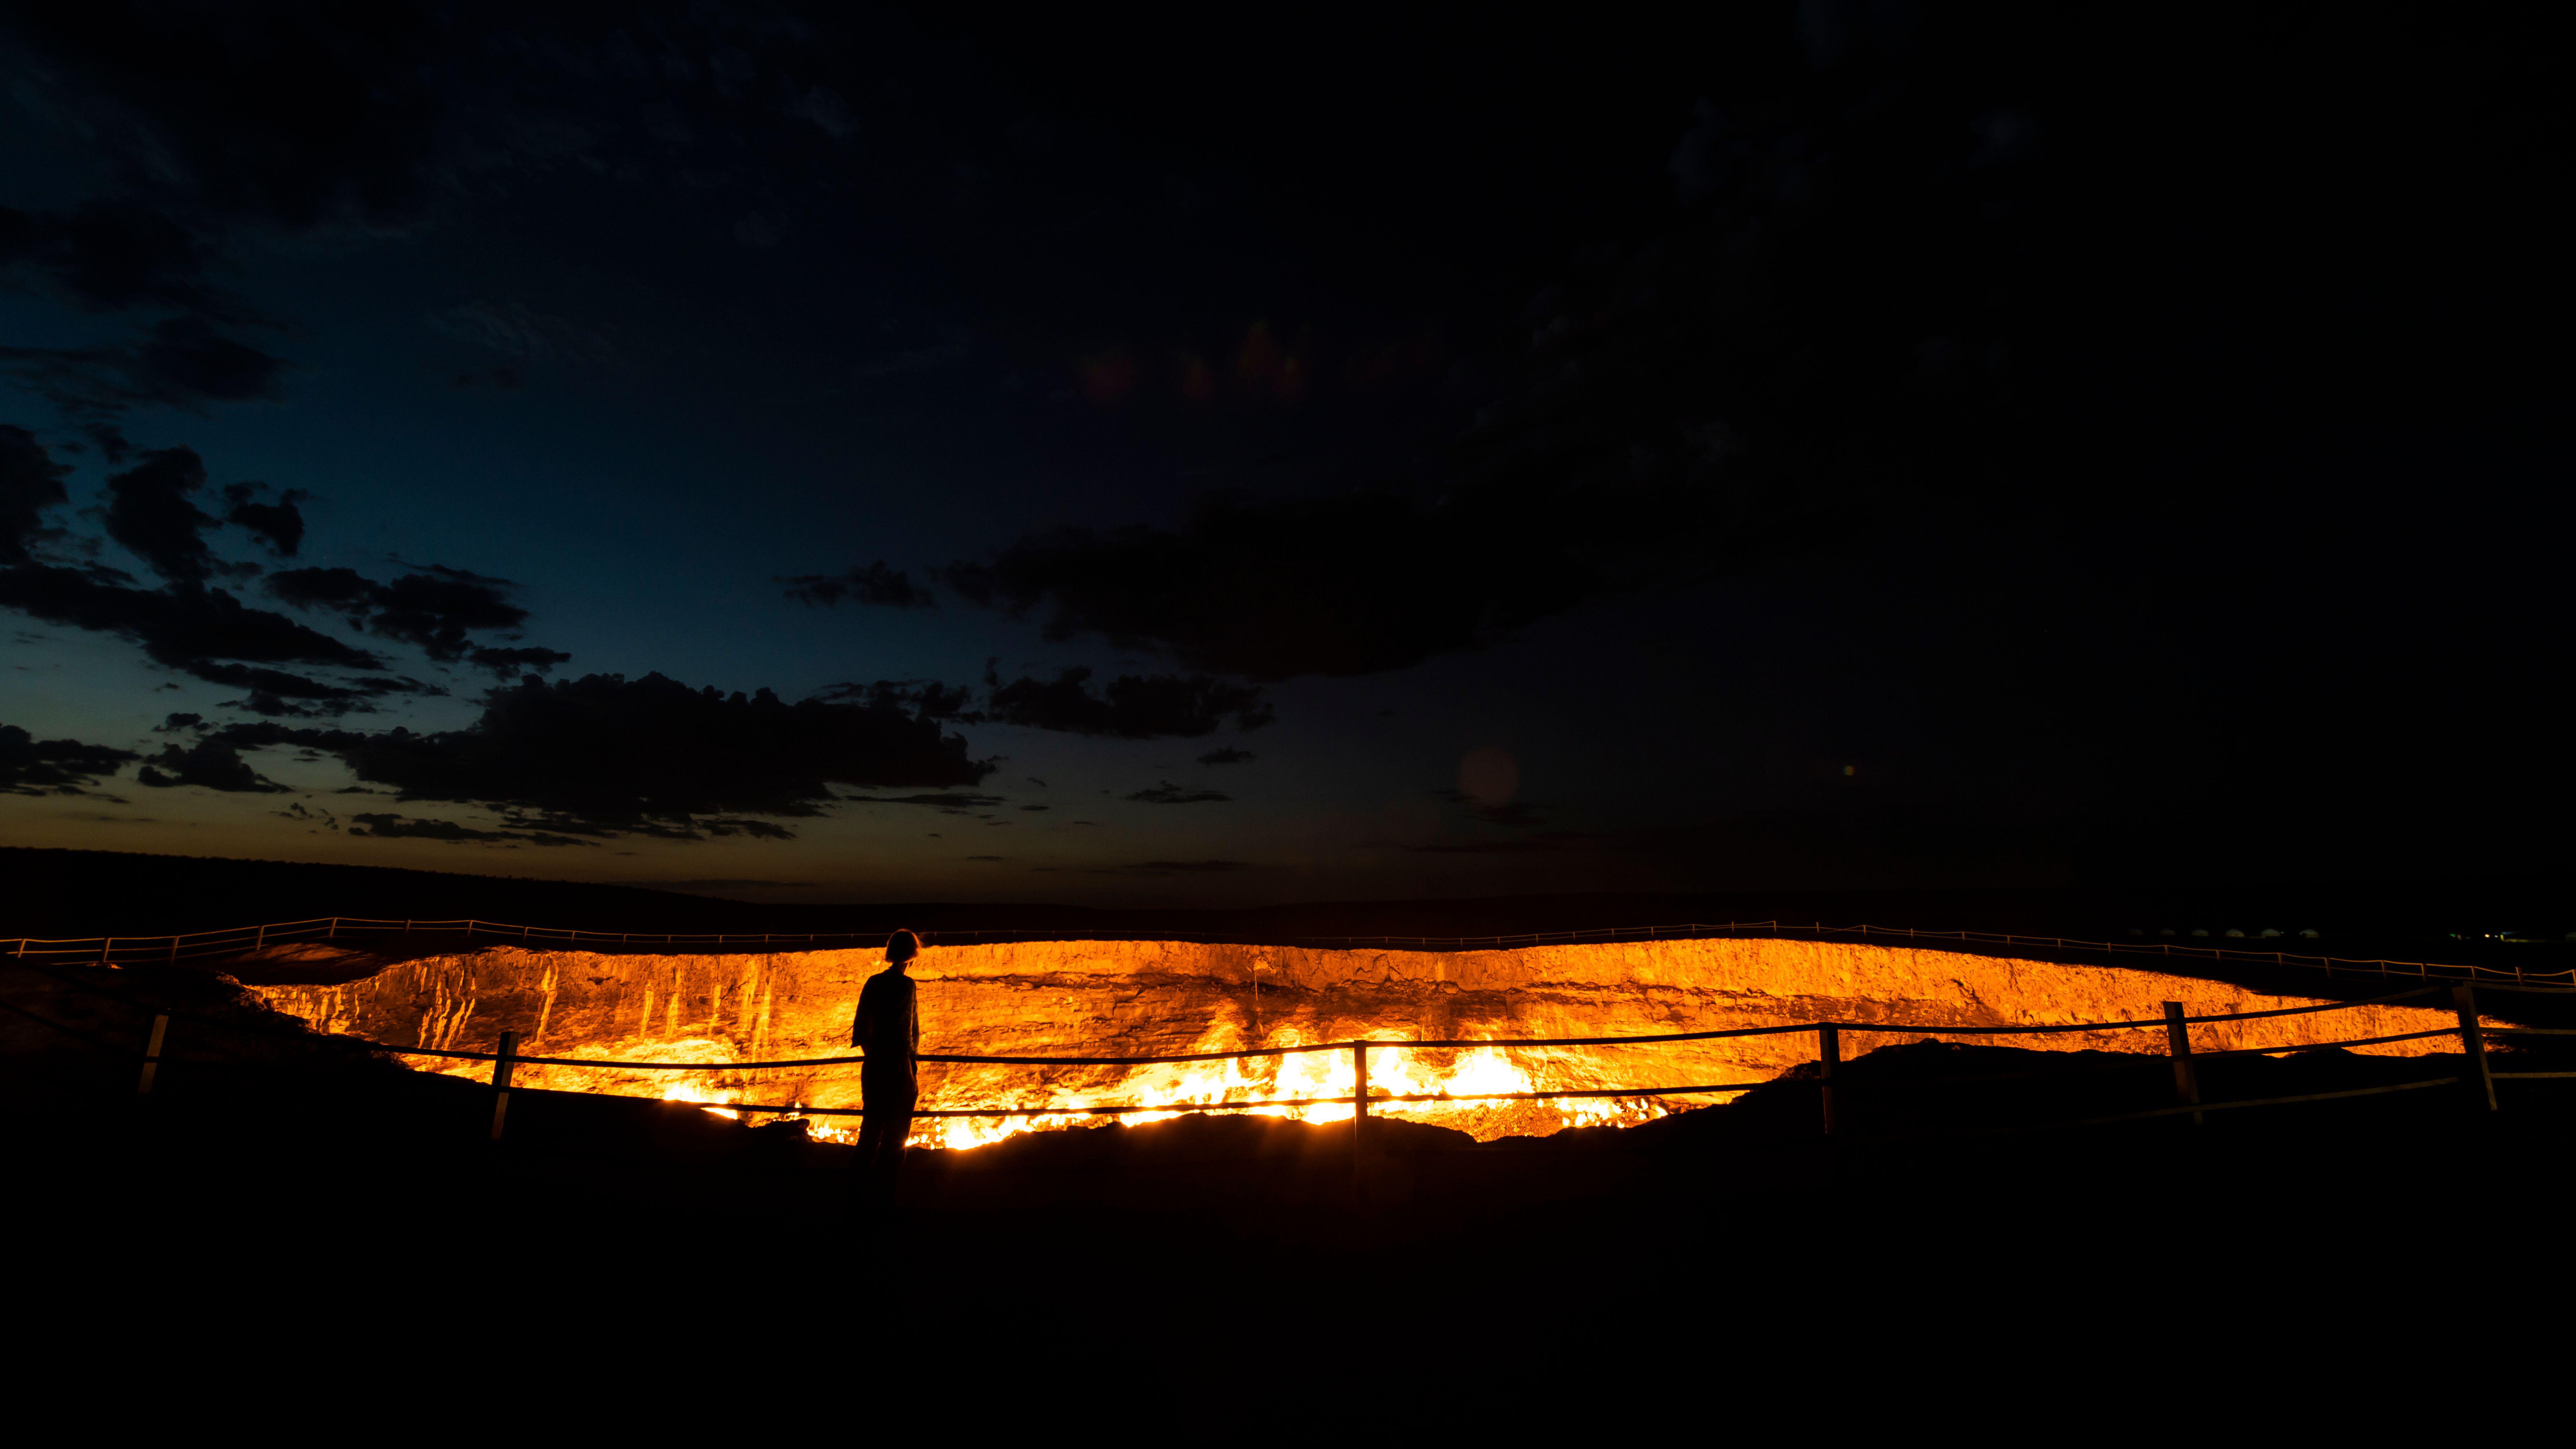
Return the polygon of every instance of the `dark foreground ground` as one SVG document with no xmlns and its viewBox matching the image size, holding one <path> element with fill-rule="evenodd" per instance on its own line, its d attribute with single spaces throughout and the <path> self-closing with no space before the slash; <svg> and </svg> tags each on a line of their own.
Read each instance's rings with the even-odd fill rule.
<svg viewBox="0 0 2576 1449">
<path fill-rule="evenodd" d="M 846 1150 L 670 1104 L 518 1092 L 506 1143 L 489 1143 L 486 1088 L 408 1073 L 315 1039 L 195 1030 L 144 1101 L 133 1095 L 140 1006 L 25 983 L 8 994 L 4 1135 L 15 1320 L 158 1364 L 246 1353 L 289 1386 L 299 1374 L 522 1374 L 550 1384 L 614 1368 L 619 1395 L 718 1380 L 804 1394 L 859 1360 L 972 1380 L 1078 1368 L 1279 1395 L 1306 1381 L 1428 1384 L 1471 1371 L 1491 1395 L 1613 1372 L 1675 1394 L 1750 1391 L 1763 1373 L 1876 1372 L 1973 1359 L 1982 1373 L 2136 1375 L 2144 1364 L 2235 1364 L 2227 1373 L 2430 1372 L 2429 1359 L 2470 1353 L 2491 1362 L 2563 1349 L 2576 1082 L 2506 1082 L 2494 1114 L 2456 1087 L 2087 1127 L 2061 1124 L 2171 1104 L 2162 1060 L 1915 1043 L 1846 1064 L 1836 1139 L 1820 1134 L 1818 1084 L 1802 1076 L 1645 1127 L 1479 1145 L 1442 1129 L 1383 1122 L 1355 1171 L 1350 1129 L 1225 1116 L 1023 1137 L 970 1153 L 914 1153 L 893 1211 L 853 1221 Z M 2285 1096 L 2459 1074 L 2463 1057 L 2373 1058 L 2330 1051 L 2203 1062 L 2208 1100 Z M 131 1000 L 281 1028 L 204 975 L 110 972 Z"/>
</svg>

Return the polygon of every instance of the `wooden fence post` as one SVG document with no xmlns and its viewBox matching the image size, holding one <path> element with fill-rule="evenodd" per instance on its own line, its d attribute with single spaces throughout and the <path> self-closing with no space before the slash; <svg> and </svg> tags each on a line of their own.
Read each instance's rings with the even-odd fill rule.
<svg viewBox="0 0 2576 1449">
<path fill-rule="evenodd" d="M 493 1070 L 492 1083 L 495 1093 L 490 1140 L 502 1141 L 513 1069 L 517 1053 L 518 1033 L 504 1030 L 501 1035 Z"/>
<path fill-rule="evenodd" d="M 1835 1024 L 1819 1024 L 1820 1095 L 1823 1133 L 1828 1137 L 1835 1136 L 1837 1129 L 1834 1075 L 1840 1060 L 1839 1031 Z"/>
<path fill-rule="evenodd" d="M 163 1048 L 170 1016 L 156 1013 L 151 1026 L 140 1071 L 137 1096 L 148 1096 L 153 1090 L 157 1068 Z"/>
<path fill-rule="evenodd" d="M 2179 1002 L 2163 1002 L 2174 1086 L 2178 1103 L 2196 1108 L 2201 1101 L 2183 1007 Z M 2205 1114 L 2195 1109 L 2191 1115 L 2194 1125 L 2203 1125 Z"/>
<path fill-rule="evenodd" d="M 1368 1117 L 1368 1063 L 1366 1042 L 1354 1042 L 1353 1047 L 1355 1095 L 1352 1137 L 1352 1169 L 1354 1198 L 1363 1191 L 1364 1168 L 1363 1163 L 1365 1129 Z"/>
<path fill-rule="evenodd" d="M 2464 983 L 2452 987 L 2452 997 L 2458 1021 L 2458 1029 L 2468 1061 L 2463 1083 L 2470 1089 L 2473 1109 L 2481 1101 L 2485 1110 L 2493 1113 L 2498 1106 L 2481 1026 L 2471 985 Z"/>
</svg>

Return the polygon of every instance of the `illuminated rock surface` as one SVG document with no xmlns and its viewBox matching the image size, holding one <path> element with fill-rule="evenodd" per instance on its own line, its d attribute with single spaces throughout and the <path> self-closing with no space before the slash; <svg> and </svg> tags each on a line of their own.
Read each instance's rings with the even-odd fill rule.
<svg viewBox="0 0 2576 1449">
<path fill-rule="evenodd" d="M 1333 951 L 1165 942 L 1071 941 L 929 948 L 917 964 L 926 1054 L 1149 1056 L 1348 1040 L 1474 1039 L 1648 1034 L 1833 1020 L 1930 1028 L 2140 1020 L 2156 1027 L 2014 1038 L 2015 1046 L 2162 1053 L 2161 1002 L 2178 1000 L 2195 1016 L 2320 1003 L 2161 973 L 1882 946 L 1755 939 L 1710 939 L 1465 952 Z M 403 962 L 347 984 L 254 987 L 270 1004 L 325 1029 L 391 1043 L 489 1051 L 511 1029 L 528 1055 L 703 1064 L 702 1072 L 522 1065 L 519 1085 L 702 1101 L 857 1106 L 857 1065 L 725 1072 L 727 1063 L 844 1055 L 859 986 L 883 965 L 878 951 L 668 956 L 493 949 Z M 1373 1090 L 1472 1093 L 1758 1082 L 1814 1057 L 1815 1037 L 1799 1033 L 1637 1047 L 1371 1052 Z M 1244 1061 L 1099 1068 L 925 1065 L 923 1108 L 1145 1105 L 1349 1095 L 1352 1054 L 1343 1050 Z M 1427 1104 L 1386 1109 L 1491 1139 L 1578 1124 L 1634 1122 L 1726 1095 L 1671 1099 L 1604 1098 L 1557 1103 Z M 2441 1028 L 2454 1022 L 2446 1008 L 2400 1004 L 2193 1028 L 2197 1050 L 2299 1045 Z M 964 1147 L 1032 1127 L 1101 1118 L 924 1119 L 915 1143 Z M 1842 1050 L 1850 1057 L 1924 1033 L 1850 1030 Z M 2457 1048 L 2441 1037 L 2359 1049 L 2401 1055 Z M 489 1064 L 413 1057 L 421 1069 L 482 1076 Z M 1347 1118 L 1346 1106 L 1289 1109 L 1311 1121 Z M 818 1119 L 819 1134 L 847 1136 L 855 1118 Z"/>
</svg>

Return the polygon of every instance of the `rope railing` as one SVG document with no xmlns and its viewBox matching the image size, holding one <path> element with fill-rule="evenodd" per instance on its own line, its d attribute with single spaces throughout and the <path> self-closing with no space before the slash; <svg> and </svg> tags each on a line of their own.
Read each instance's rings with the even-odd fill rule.
<svg viewBox="0 0 2576 1449">
<path fill-rule="evenodd" d="M 1959 930 L 1767 922 L 1686 923 L 1483 936 L 1275 935 L 1249 941 L 1236 934 L 1181 931 L 1158 933 L 1152 939 L 1339 950 L 1372 949 L 1447 952 L 1544 946 L 1739 937 L 1852 937 L 1867 941 L 1939 942 L 2241 963 L 2415 979 L 2564 987 L 2576 992 L 2576 967 L 2550 970 L 2185 945 L 2174 942 L 2114 941 Z M 871 948 L 882 944 L 886 932 L 621 932 L 542 927 L 479 920 L 319 917 L 303 920 L 171 935 L 0 939 L 12 957 L 85 964 L 128 965 L 241 958 L 279 945 L 400 936 L 462 936 L 467 941 L 603 950 L 647 947 L 758 951 Z M 927 945 L 969 945 L 1086 939 L 1060 931 L 924 931 L 917 933 Z"/>
<path fill-rule="evenodd" d="M 1933 1023 L 1820 1021 L 1690 1032 L 1556 1038 L 1376 1039 L 1282 1045 L 1217 1052 L 1077 1057 L 939 1053 L 918 1054 L 921 1062 L 984 1065 L 1108 1067 L 1266 1058 L 1313 1052 L 1350 1051 L 1355 1091 L 1351 1096 L 1112 1104 L 1021 1103 L 1009 1106 L 920 1109 L 909 1115 L 928 1118 L 1110 1116 L 1342 1106 L 1353 1107 L 1355 1161 L 1360 1130 L 1373 1106 L 1628 1097 L 1673 1097 L 1753 1090 L 1764 1082 L 1700 1083 L 1472 1094 L 1371 1092 L 1368 1086 L 1371 1051 L 1651 1046 L 1668 1043 L 1814 1032 L 1818 1040 L 1817 1078 L 1824 1136 L 1836 1135 L 1836 1078 L 1842 1033 L 1994 1037 L 2165 1028 L 2178 1105 L 2057 1125 L 2082 1126 L 2190 1114 L 2196 1123 L 2207 1111 L 2364 1097 L 2469 1082 L 2486 1110 L 2497 1110 L 2496 1080 L 2576 1079 L 2576 1072 L 2494 1071 L 2484 1045 L 2488 1036 L 2571 1034 L 2568 1028 L 2486 1027 L 2477 1014 L 2473 985 L 2461 981 L 2447 987 L 2457 1017 L 2454 1026 L 2325 1042 L 2195 1052 L 2187 1027 L 2356 1009 L 2431 995 L 2446 989 L 2436 984 L 2349 1002 L 2192 1016 L 2171 1002 L 2160 1019 L 1988 1026 Z M 2201 1100 L 2194 1065 L 2197 1057 L 2267 1056 L 2420 1040 L 2458 1035 L 2469 1064 L 2466 1074 L 2295 1096 L 2210 1102 Z M 139 1093 L 148 1094 L 173 1016 L 252 1034 L 337 1043 L 367 1052 L 493 1062 L 493 1140 L 502 1138 L 512 1071 L 521 1064 L 595 1069 L 710 1072 L 720 1078 L 790 1068 L 864 1064 L 865 1054 L 743 1062 L 637 1062 L 523 1055 L 514 1032 L 503 1032 L 499 1050 L 489 1052 L 378 1042 L 359 1037 L 282 1031 L 198 1013 L 155 1012 Z M 798 1117 L 866 1115 L 866 1107 L 729 1102 L 696 1104 L 713 1111 Z M 143 1008 L 124 994 L 66 978 L 61 972 L 23 958 L 15 963 L 83 990 Z M 88 1035 L 11 1005 L 12 1011 L 94 1044 Z M 2556 995 L 2558 990 L 2526 985 L 2502 989 Z"/>
</svg>

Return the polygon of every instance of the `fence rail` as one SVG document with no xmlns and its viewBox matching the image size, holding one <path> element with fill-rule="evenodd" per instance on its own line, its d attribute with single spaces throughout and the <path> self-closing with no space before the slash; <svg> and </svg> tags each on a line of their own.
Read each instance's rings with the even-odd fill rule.
<svg viewBox="0 0 2576 1449">
<path fill-rule="evenodd" d="M 1772 922 L 1689 923 L 1466 937 L 1282 935 L 1249 941 L 1232 934 L 1181 931 L 1158 934 L 1150 939 L 1320 949 L 1451 951 L 1639 941 L 1731 938 L 1854 938 L 1867 942 L 1948 943 L 2146 956 L 2169 960 L 2248 963 L 2318 970 L 2330 978 L 2339 973 L 2438 981 L 2576 986 L 2576 967 L 2548 970 L 2187 945 L 2169 941 L 2111 941 L 1961 930 Z M 867 949 L 883 944 L 886 932 L 801 933 L 787 932 L 678 933 L 593 931 L 460 919 L 318 918 L 171 935 L 1 939 L 14 957 L 68 964 L 130 965 L 240 959 L 275 946 L 403 936 L 462 936 L 469 947 L 479 942 L 606 950 L 651 946 L 765 952 L 787 949 Z M 920 931 L 925 945 L 964 945 L 1087 939 L 1060 931 Z"/>
<path fill-rule="evenodd" d="M 1352 1054 L 1354 1095 L 1311 1098 L 1249 1098 L 1209 1102 L 1080 1104 L 1023 1103 L 1006 1107 L 913 1110 L 905 1115 L 928 1118 L 1098 1116 L 1352 1106 L 1355 1173 L 1371 1107 L 1487 1101 L 1700 1095 L 1755 1089 L 1766 1082 L 1733 1082 L 1473 1094 L 1371 1092 L 1368 1084 L 1370 1052 L 1473 1048 L 1625 1047 L 1761 1035 L 1815 1033 L 1822 1135 L 1834 1137 L 1842 1033 L 1990 1037 L 2090 1031 L 2165 1029 L 2177 1105 L 2051 1125 L 2092 1126 L 2189 1114 L 2196 1124 L 2210 1111 L 2349 1099 L 2466 1083 L 2477 1106 L 2496 1111 L 2498 1080 L 2576 1079 L 2572 1072 L 2496 1072 L 2488 1062 L 2488 1036 L 2567 1034 L 2567 1029 L 2485 1026 L 2479 1017 L 2473 983 L 2459 980 L 2446 987 L 2456 1018 L 2451 1027 L 2330 1042 L 2194 1053 L 2187 1026 L 2356 1009 L 2444 993 L 2445 986 L 2431 984 L 2372 998 L 2304 1007 L 2190 1016 L 2170 1001 L 2159 1019 L 1985 1027 L 1906 1023 L 1821 1021 L 1695 1032 L 1571 1038 L 1340 1041 L 1219 1052 L 1113 1057 L 1060 1057 L 922 1053 L 917 1059 L 933 1063 L 1108 1066 L 1246 1059 L 1344 1050 Z M 2204 1102 L 2193 1065 L 2196 1056 L 2286 1055 L 2304 1051 L 2418 1040 L 2454 1034 L 2460 1039 L 2467 1069 L 2451 1076 L 2283 1097 Z M 284 1032 L 193 1012 L 154 1012 L 136 1093 L 150 1095 L 174 1017 L 250 1034 L 339 1043 L 360 1051 L 492 1062 L 492 1140 L 503 1138 L 513 1071 L 519 1065 L 712 1072 L 720 1076 L 789 1068 L 864 1063 L 864 1054 L 735 1063 L 620 1062 L 522 1055 L 516 1032 L 504 1032 L 494 1052 L 407 1046 L 353 1037 Z M 796 1103 L 708 1103 L 709 1110 L 799 1117 L 865 1115 L 868 1109 Z M 78 981 L 21 955 L 16 963 L 85 991 L 149 1010 L 123 994 Z M 12 1004 L 10 1010 L 96 1046 L 96 1038 Z M 2528 983 L 2500 989 L 2549 996 L 2576 994 L 2568 988 Z"/>
</svg>

